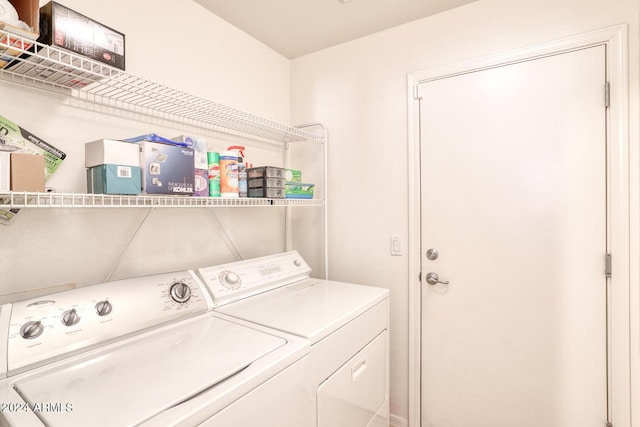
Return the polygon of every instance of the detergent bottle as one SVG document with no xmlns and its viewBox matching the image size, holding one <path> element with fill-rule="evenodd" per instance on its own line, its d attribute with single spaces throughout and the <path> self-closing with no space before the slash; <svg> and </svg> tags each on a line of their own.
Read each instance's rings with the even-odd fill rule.
<svg viewBox="0 0 640 427">
<path fill-rule="evenodd" d="M 232 150 L 228 150 L 219 152 L 220 180 L 220 197 L 225 198 L 237 198 L 239 194 L 238 193 L 238 156 L 236 151 Z"/>
</svg>

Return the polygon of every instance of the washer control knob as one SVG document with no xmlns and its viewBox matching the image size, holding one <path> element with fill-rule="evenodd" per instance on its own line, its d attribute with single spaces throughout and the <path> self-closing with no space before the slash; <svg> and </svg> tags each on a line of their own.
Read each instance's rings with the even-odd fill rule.
<svg viewBox="0 0 640 427">
<path fill-rule="evenodd" d="M 294 262 L 293 262 L 296 267 L 300 267 L 302 263 L 299 259 L 295 259 Z"/>
<path fill-rule="evenodd" d="M 63 325 L 68 326 L 72 326 L 76 324 L 80 321 L 80 317 L 75 308 L 64 312 L 61 317 L 61 321 Z"/>
<path fill-rule="evenodd" d="M 107 300 L 102 300 L 104 301 L 99 301 L 95 306 L 96 311 L 99 316 L 105 316 L 109 315 L 112 311 L 112 304 Z"/>
<path fill-rule="evenodd" d="M 220 280 L 223 286 L 229 289 L 234 290 L 240 287 L 242 283 L 240 277 L 235 273 L 231 271 L 225 271 L 220 274 Z"/>
<path fill-rule="evenodd" d="M 29 321 L 22 326 L 20 330 L 20 333 L 23 339 L 34 339 L 40 336 L 44 332 L 44 327 L 41 321 Z"/>
<path fill-rule="evenodd" d="M 185 303 L 190 299 L 191 295 L 191 290 L 188 285 L 183 282 L 177 282 L 172 284 L 170 288 L 170 292 L 171 298 L 175 301 L 179 303 Z"/>
</svg>

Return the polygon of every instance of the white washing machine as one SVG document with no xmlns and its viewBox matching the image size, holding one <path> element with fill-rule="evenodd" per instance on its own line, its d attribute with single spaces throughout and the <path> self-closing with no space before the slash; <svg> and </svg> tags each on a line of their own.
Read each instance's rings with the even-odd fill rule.
<svg viewBox="0 0 640 427">
<path fill-rule="evenodd" d="M 13 427 L 178 426 L 254 427 L 275 426 L 301 427 L 313 425 L 313 393 L 310 387 L 309 341 L 296 336 L 279 332 L 213 312 L 211 298 L 192 270 L 100 284 L 2 306 L 0 314 L 0 425 Z"/>
<path fill-rule="evenodd" d="M 388 351 L 389 293 L 387 289 L 309 278 L 310 268 L 296 251 L 280 254 L 198 269 L 199 274 L 211 292 L 216 312 L 228 315 L 306 338 L 311 342 L 311 367 L 312 387 L 315 391 L 314 408 L 317 427 L 388 427 L 389 412 L 388 387 L 389 358 Z"/>
</svg>

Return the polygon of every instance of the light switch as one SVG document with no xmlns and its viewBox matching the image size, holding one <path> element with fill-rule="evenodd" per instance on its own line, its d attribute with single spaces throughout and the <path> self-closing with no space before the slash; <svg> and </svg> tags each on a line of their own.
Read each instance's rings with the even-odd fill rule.
<svg viewBox="0 0 640 427">
<path fill-rule="evenodd" d="M 393 256 L 402 256 L 402 244 L 400 236 L 395 234 L 390 235 L 390 254 Z"/>
</svg>

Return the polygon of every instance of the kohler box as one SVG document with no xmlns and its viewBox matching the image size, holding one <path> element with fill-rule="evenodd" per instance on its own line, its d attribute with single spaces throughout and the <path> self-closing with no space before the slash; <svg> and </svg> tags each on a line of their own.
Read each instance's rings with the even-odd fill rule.
<svg viewBox="0 0 640 427">
<path fill-rule="evenodd" d="M 153 194 L 193 195 L 194 191 L 195 172 L 194 163 L 194 153 L 192 148 L 168 144 L 146 141 L 138 142 L 140 149 L 140 162 L 142 169 L 142 181 L 143 193 Z"/>
</svg>

